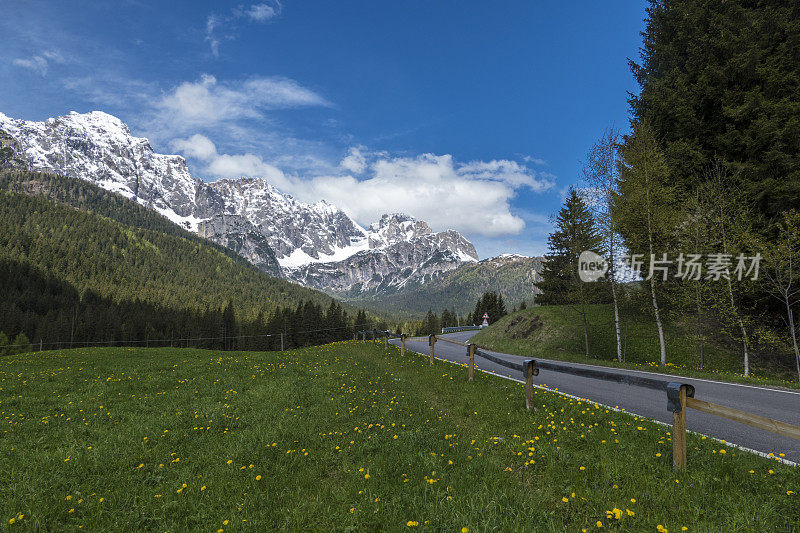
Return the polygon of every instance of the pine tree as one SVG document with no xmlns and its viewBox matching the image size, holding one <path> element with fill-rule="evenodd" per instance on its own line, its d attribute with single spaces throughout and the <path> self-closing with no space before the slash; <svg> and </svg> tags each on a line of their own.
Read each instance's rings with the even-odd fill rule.
<svg viewBox="0 0 800 533">
<path fill-rule="evenodd" d="M 25 353 L 32 352 L 33 348 L 31 343 L 27 336 L 23 333 L 19 333 L 14 339 L 11 343 L 10 349 L 10 353 Z"/>
<path fill-rule="evenodd" d="M 586 357 L 590 354 L 586 304 L 592 299 L 596 299 L 597 285 L 581 281 L 578 274 L 579 255 L 584 251 L 591 251 L 598 253 L 602 251 L 602 240 L 596 229 L 595 221 L 587 205 L 574 188 L 571 187 L 564 204 L 555 218 L 555 231 L 551 233 L 548 239 L 549 253 L 547 254 L 540 280 L 537 284 L 542 293 L 537 300 L 543 304 L 569 304 L 578 308 L 583 322 Z"/>
</svg>

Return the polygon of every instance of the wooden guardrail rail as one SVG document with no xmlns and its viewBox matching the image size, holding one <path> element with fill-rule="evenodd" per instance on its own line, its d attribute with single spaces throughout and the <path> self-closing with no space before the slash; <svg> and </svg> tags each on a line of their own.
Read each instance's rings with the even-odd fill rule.
<svg viewBox="0 0 800 533">
<path fill-rule="evenodd" d="M 800 440 L 800 427 L 729 407 L 695 399 L 695 388 L 691 384 L 664 380 L 561 363 L 528 359 L 521 363 L 507 360 L 492 354 L 475 344 L 457 341 L 432 334 L 428 338 L 430 350 L 429 361 L 434 364 L 436 342 L 440 341 L 468 348 L 468 381 L 473 381 L 475 355 L 500 365 L 521 372 L 525 379 L 525 390 L 526 408 L 531 411 L 536 409 L 533 402 L 533 377 L 539 375 L 540 369 L 652 389 L 667 393 L 667 410 L 673 413 L 673 429 L 672 433 L 673 455 L 673 463 L 676 469 L 683 470 L 687 467 L 686 410 L 689 408 L 728 419 L 793 439 Z M 389 337 L 401 338 L 401 355 L 405 354 L 406 334 L 393 334 L 387 332 L 379 332 L 385 336 L 387 348 Z"/>
<path fill-rule="evenodd" d="M 748 425 L 783 436 L 797 440 L 800 440 L 800 427 L 729 407 L 699 400 L 690 397 L 686 399 L 686 407 Z"/>
</svg>

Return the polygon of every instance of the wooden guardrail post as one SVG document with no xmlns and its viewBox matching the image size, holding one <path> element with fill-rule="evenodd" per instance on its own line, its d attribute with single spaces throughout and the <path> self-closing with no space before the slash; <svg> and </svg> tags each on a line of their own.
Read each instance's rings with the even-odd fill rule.
<svg viewBox="0 0 800 533">
<path fill-rule="evenodd" d="M 526 380 L 525 385 L 526 409 L 531 410 L 536 410 L 534 405 L 533 376 L 539 373 L 535 360 L 526 360 L 524 364 Z"/>
<path fill-rule="evenodd" d="M 385 351 L 388 351 L 388 342 L 389 334 L 388 329 L 385 333 L 385 338 L 384 336 L 385 344 Z"/>
<path fill-rule="evenodd" d="M 434 365 L 434 346 L 437 340 L 435 334 L 433 334 L 429 336 L 430 356 L 430 365 Z"/>
<path fill-rule="evenodd" d="M 474 377 L 474 362 L 476 346 L 475 344 L 470 343 L 468 347 L 468 357 L 469 361 L 468 364 L 468 377 L 469 381 L 473 381 Z"/>
<path fill-rule="evenodd" d="M 406 334 L 402 333 L 401 336 L 401 357 L 404 357 L 405 353 L 405 346 Z"/>
<path fill-rule="evenodd" d="M 687 390 L 687 386 L 679 383 L 670 383 L 667 385 L 668 409 L 673 412 L 673 429 L 672 433 L 673 453 L 673 461 L 674 467 L 678 470 L 685 470 L 687 465 L 686 419 Z"/>
</svg>

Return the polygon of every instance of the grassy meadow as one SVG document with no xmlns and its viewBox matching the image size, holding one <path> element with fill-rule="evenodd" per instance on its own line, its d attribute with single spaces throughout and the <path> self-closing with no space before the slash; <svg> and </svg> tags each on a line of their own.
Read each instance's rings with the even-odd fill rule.
<svg viewBox="0 0 800 533">
<path fill-rule="evenodd" d="M 491 531 L 800 531 L 800 475 L 796 468 L 730 448 L 713 440 L 689 434 L 689 470 L 680 474 L 672 469 L 669 427 L 539 389 L 536 394 L 537 412 L 526 412 L 521 384 L 479 373 L 469 384 L 464 367 L 439 362 L 431 368 L 424 357 L 409 354 L 402 360 L 397 349 L 351 341 L 283 353 L 227 352 L 162 348 L 81 349 L 12 356 L 0 360 L 0 528 L 6 531 L 212 531 Z"/>
<path fill-rule="evenodd" d="M 800 387 L 793 366 L 793 353 L 783 366 L 757 353 L 751 354 L 751 375 L 746 378 L 742 372 L 742 359 L 740 346 L 729 340 L 724 342 L 716 331 L 710 331 L 705 342 L 703 368 L 699 368 L 699 358 L 695 336 L 695 324 L 665 320 L 665 335 L 667 347 L 667 365 L 661 367 L 658 334 L 653 318 L 645 314 L 628 314 L 621 317 L 624 359 L 622 363 L 616 361 L 616 337 L 614 327 L 613 307 L 609 304 L 587 305 L 587 320 L 589 324 L 590 358 L 585 357 L 583 326 L 576 307 L 558 305 L 531 307 L 506 316 L 472 337 L 472 342 L 503 353 L 627 368 L 753 384 L 796 388 Z"/>
</svg>

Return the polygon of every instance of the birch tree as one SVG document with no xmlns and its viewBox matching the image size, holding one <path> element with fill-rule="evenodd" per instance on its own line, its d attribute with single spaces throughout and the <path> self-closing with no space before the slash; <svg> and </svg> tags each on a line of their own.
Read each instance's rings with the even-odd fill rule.
<svg viewBox="0 0 800 533">
<path fill-rule="evenodd" d="M 754 215 L 735 184 L 736 182 L 722 162 L 716 161 L 706 172 L 705 186 L 707 191 L 707 201 L 710 205 L 710 230 L 716 237 L 718 251 L 725 257 L 734 258 L 739 254 L 753 250 L 757 242 L 752 231 Z M 720 276 L 716 281 L 723 282 L 725 297 L 724 302 L 717 298 L 717 308 L 722 316 L 728 319 L 738 331 L 739 339 L 742 345 L 743 371 L 745 376 L 750 376 L 750 344 L 746 319 L 739 302 L 745 290 L 746 279 L 736 280 L 737 290 L 734 290 L 734 274 Z"/>
<path fill-rule="evenodd" d="M 619 308 L 617 290 L 616 270 L 617 250 L 619 246 L 619 237 L 615 218 L 612 214 L 613 202 L 614 197 L 619 194 L 619 134 L 613 127 L 606 130 L 588 151 L 583 167 L 584 180 L 587 186 L 586 193 L 590 200 L 590 204 L 602 244 L 607 254 L 609 267 L 607 277 L 611 288 L 617 351 L 617 361 L 622 362 L 623 358 Z"/>
<path fill-rule="evenodd" d="M 669 251 L 680 219 L 676 191 L 669 178 L 670 173 L 663 154 L 653 131 L 647 122 L 634 123 L 632 134 L 626 138 L 620 152 L 619 181 L 619 192 L 614 196 L 613 211 L 620 232 L 631 254 L 642 254 L 647 272 L 652 307 L 660 343 L 660 361 L 663 366 L 667 362 L 666 343 L 659 301 L 658 275 L 654 274 L 653 263 L 657 255 L 661 257 Z"/>
<path fill-rule="evenodd" d="M 800 213 L 794 209 L 782 213 L 781 219 L 776 225 L 777 240 L 770 246 L 765 248 L 765 265 L 763 271 L 763 284 L 767 292 L 781 303 L 786 313 L 786 322 L 792 342 L 798 379 L 800 382 L 800 352 L 793 315 L 793 308 L 796 304 L 800 295 Z"/>
</svg>

